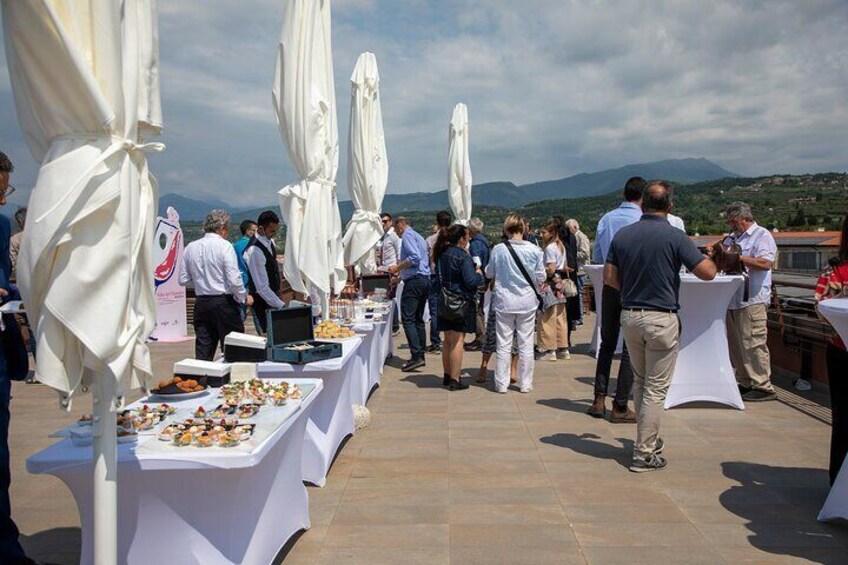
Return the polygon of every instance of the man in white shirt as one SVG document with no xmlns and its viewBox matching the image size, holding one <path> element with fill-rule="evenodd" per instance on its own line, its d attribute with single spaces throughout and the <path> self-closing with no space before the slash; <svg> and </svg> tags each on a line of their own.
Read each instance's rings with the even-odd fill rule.
<svg viewBox="0 0 848 565">
<path fill-rule="evenodd" d="M 245 248 L 244 259 L 249 275 L 248 289 L 253 300 L 253 307 L 254 319 L 259 333 L 264 335 L 267 331 L 267 310 L 283 308 L 286 303 L 279 297 L 280 283 L 280 273 L 277 258 L 277 251 L 273 240 L 279 228 L 280 220 L 276 213 L 267 209 L 258 216 L 256 233 Z"/>
<path fill-rule="evenodd" d="M 379 264 L 378 271 L 387 272 L 389 267 L 396 265 L 399 261 L 401 245 L 401 239 L 396 233 L 393 224 L 393 219 L 390 214 L 384 213 L 381 217 L 384 231 L 384 235 L 381 241 L 381 258 Z"/>
<path fill-rule="evenodd" d="M 193 283 L 196 299 L 194 312 L 195 346 L 196 359 L 212 361 L 218 344 L 223 348 L 223 339 L 231 332 L 244 332 L 244 327 L 239 310 L 239 304 L 252 305 L 252 299 L 246 294 L 234 249 L 227 239 L 230 231 L 230 214 L 222 210 L 213 210 L 206 217 L 203 227 L 205 234 L 203 238 L 186 246 L 178 283 L 183 287 Z"/>
<path fill-rule="evenodd" d="M 749 273 L 749 296 L 746 302 L 744 288 L 740 289 L 731 301 L 726 319 L 730 354 L 743 400 L 750 402 L 775 400 L 776 396 L 771 381 L 770 355 L 767 344 L 767 311 L 771 296 L 772 277 L 771 273 L 777 252 L 776 243 L 771 233 L 754 221 L 751 208 L 743 202 L 733 202 L 726 210 L 726 218 L 732 232 L 724 241 L 734 242 L 741 247 L 741 260 Z"/>
<path fill-rule="evenodd" d="M 579 224 L 576 219 L 570 219 L 566 222 L 566 226 L 575 238 L 577 246 L 577 279 L 576 284 L 578 291 L 579 317 L 577 320 L 577 325 L 583 325 L 583 290 L 587 276 L 583 266 L 591 263 L 591 244 L 589 238 L 581 230 Z"/>
</svg>

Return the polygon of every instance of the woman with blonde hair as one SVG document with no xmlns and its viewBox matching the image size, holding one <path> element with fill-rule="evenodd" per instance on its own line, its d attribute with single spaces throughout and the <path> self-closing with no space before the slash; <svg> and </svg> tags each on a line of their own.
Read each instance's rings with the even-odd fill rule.
<svg viewBox="0 0 848 565">
<path fill-rule="evenodd" d="M 545 299 L 545 309 L 538 321 L 540 360 L 554 362 L 558 359 L 570 359 L 570 334 L 568 322 L 566 315 L 566 297 L 563 292 L 563 280 L 568 277 L 568 269 L 566 259 L 567 251 L 559 236 L 558 226 L 555 220 L 549 220 L 542 228 L 541 233 L 546 279 L 542 286 L 542 295 Z"/>
<path fill-rule="evenodd" d="M 518 337 L 518 385 L 522 393 L 529 393 L 533 388 L 533 372 L 534 364 L 533 349 L 535 320 L 539 302 L 537 285 L 545 280 L 545 272 L 542 260 L 542 252 L 537 246 L 524 240 L 524 222 L 520 216 L 511 213 L 505 219 L 504 232 L 508 239 L 493 248 L 486 270 L 486 276 L 495 280 L 491 310 L 496 313 L 496 338 L 497 362 L 495 376 L 495 392 L 506 393 L 510 382 L 511 351 L 514 336 Z"/>
</svg>

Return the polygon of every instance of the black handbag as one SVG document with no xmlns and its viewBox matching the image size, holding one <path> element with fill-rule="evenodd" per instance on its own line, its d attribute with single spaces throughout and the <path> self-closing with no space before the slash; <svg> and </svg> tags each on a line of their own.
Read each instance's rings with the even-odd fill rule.
<svg viewBox="0 0 848 565">
<path fill-rule="evenodd" d="M 545 308 L 545 302 L 538 289 L 536 284 L 532 280 L 526 269 L 508 239 L 504 243 L 517 266 L 530 287 L 532 288 L 538 301 L 538 305 L 537 307 L 540 312 L 544 312 Z"/>
<path fill-rule="evenodd" d="M 468 318 L 469 301 L 464 295 L 451 291 L 441 284 L 440 292 L 437 301 L 437 317 L 442 318 L 452 323 L 462 323 Z M 440 264 L 437 264 L 437 271 L 441 282 L 441 273 Z"/>
</svg>

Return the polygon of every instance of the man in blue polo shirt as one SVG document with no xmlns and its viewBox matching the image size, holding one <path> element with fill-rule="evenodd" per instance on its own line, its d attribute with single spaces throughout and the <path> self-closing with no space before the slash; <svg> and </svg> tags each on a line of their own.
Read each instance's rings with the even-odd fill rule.
<svg viewBox="0 0 848 565">
<path fill-rule="evenodd" d="M 428 249 L 425 239 L 413 229 L 408 218 L 398 217 L 395 221 L 395 232 L 402 237 L 400 262 L 388 268 L 391 274 L 399 273 L 404 285 L 400 304 L 402 324 L 411 353 L 411 359 L 403 365 L 402 371 L 412 371 L 425 365 L 426 327 L 424 321 L 424 311 L 428 300 L 430 271 Z"/>
<path fill-rule="evenodd" d="M 612 241 L 606 260 L 604 283 L 621 291 L 621 325 L 630 355 L 634 377 L 633 393 L 637 416 L 637 433 L 630 469 L 633 473 L 663 469 L 667 463 L 660 454 L 664 446 L 658 435 L 664 404 L 677 359 L 680 330 L 678 314 L 679 303 L 680 270 L 683 265 L 701 280 L 712 280 L 716 274 L 716 267 L 712 260 L 701 254 L 686 234 L 668 223 L 667 216 L 672 208 L 672 189 L 665 181 L 655 181 L 646 188 L 642 201 L 643 216 L 640 221 L 621 229 Z"/>
</svg>

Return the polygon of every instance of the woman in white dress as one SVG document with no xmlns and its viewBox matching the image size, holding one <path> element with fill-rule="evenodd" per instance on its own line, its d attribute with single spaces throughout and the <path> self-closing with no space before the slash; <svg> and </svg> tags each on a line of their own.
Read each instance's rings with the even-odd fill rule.
<svg viewBox="0 0 848 565">
<path fill-rule="evenodd" d="M 560 359 L 570 359 L 568 322 L 566 314 L 566 298 L 562 292 L 563 279 L 567 277 L 567 262 L 566 249 L 558 235 L 558 227 L 553 221 L 549 221 L 541 230 L 542 246 L 544 250 L 544 262 L 547 279 L 542 286 L 542 292 L 543 296 L 547 295 L 546 307 L 538 321 L 540 360 L 554 362 Z"/>
</svg>

